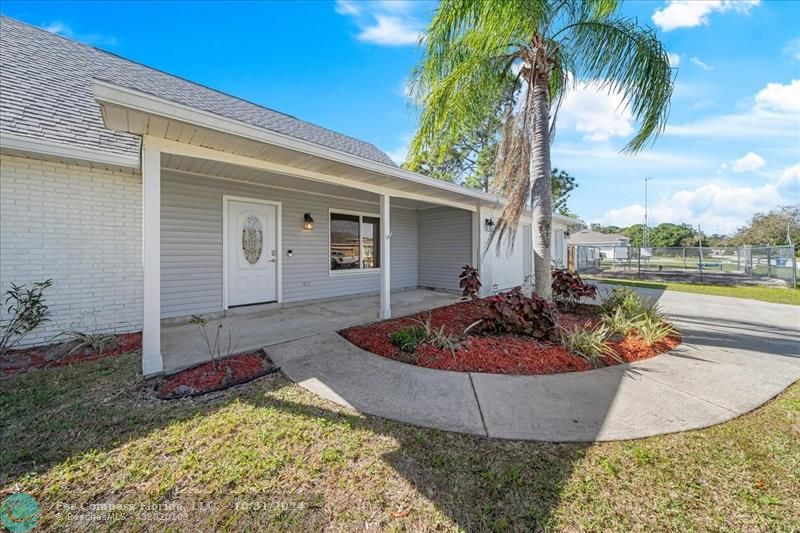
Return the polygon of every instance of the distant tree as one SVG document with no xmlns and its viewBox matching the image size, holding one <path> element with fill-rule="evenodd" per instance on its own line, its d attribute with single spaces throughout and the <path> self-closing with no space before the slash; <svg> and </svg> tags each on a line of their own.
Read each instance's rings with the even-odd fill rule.
<svg viewBox="0 0 800 533">
<path fill-rule="evenodd" d="M 604 226 L 598 223 L 590 223 L 590 229 L 597 232 L 602 233 L 608 234 L 615 233 L 622 233 L 623 228 L 614 225 Z"/>
<path fill-rule="evenodd" d="M 576 215 L 568 209 L 567 202 L 572 191 L 576 189 L 578 185 L 575 178 L 566 172 L 557 168 L 553 168 L 551 172 L 552 186 L 553 208 L 555 211 L 563 215 L 576 217 Z"/>
<path fill-rule="evenodd" d="M 649 236 L 650 245 L 654 247 L 674 247 L 683 246 L 684 240 L 693 238 L 695 233 L 694 229 L 689 224 L 685 224 L 662 223 L 654 228 L 650 229 Z"/>
<path fill-rule="evenodd" d="M 626 236 L 630 239 L 630 245 L 638 247 L 643 245 L 643 224 L 635 224 L 626 228 L 620 229 L 620 233 Z"/>
<path fill-rule="evenodd" d="M 730 241 L 734 245 L 788 245 L 787 230 L 791 234 L 792 242 L 796 245 L 800 244 L 800 205 L 790 205 L 788 206 L 780 206 L 767 213 L 756 213 L 746 225 L 740 228 Z"/>
</svg>

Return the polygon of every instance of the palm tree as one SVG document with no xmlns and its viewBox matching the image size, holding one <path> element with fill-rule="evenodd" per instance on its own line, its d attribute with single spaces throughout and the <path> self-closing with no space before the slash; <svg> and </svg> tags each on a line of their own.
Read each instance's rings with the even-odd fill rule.
<svg viewBox="0 0 800 533">
<path fill-rule="evenodd" d="M 508 199 L 490 240 L 502 241 L 504 234 L 511 243 L 523 212 L 530 204 L 533 220 L 533 252 L 536 294 L 549 299 L 551 282 L 550 255 L 552 199 L 550 147 L 559 106 L 568 88 L 581 80 L 592 80 L 611 93 L 618 93 L 639 124 L 639 130 L 622 152 L 636 153 L 651 142 L 664 130 L 674 81 L 667 54 L 652 29 L 639 26 L 636 20 L 617 15 L 617 0 L 442 0 L 424 37 L 424 56 L 414 70 L 410 87 L 421 108 L 419 128 L 411 144 L 409 161 L 412 168 L 415 157 L 434 148 L 444 156 L 465 131 L 470 131 L 496 109 L 507 109 L 495 161 L 496 170 L 495 191 Z"/>
</svg>

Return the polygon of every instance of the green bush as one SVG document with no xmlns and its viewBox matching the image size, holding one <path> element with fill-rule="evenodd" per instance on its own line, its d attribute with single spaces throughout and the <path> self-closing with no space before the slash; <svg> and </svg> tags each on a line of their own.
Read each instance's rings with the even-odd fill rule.
<svg viewBox="0 0 800 533">
<path fill-rule="evenodd" d="M 633 289 L 625 287 L 620 287 L 614 289 L 605 299 L 601 307 L 603 314 L 610 314 L 615 312 L 619 309 L 622 314 L 628 319 L 632 319 L 650 310 L 654 305 L 649 299 L 640 297 Z"/>
<path fill-rule="evenodd" d="M 562 330 L 560 337 L 561 343 L 567 351 L 574 355 L 581 357 L 594 366 L 598 366 L 606 356 L 617 357 L 607 340 L 610 333 L 609 328 L 603 324 L 593 329 L 584 329 L 579 327 L 569 330 Z"/>
<path fill-rule="evenodd" d="M 426 329 L 422 326 L 412 326 L 400 329 L 390 334 L 390 341 L 402 351 L 408 353 L 413 353 L 418 345 L 426 340 L 427 334 Z"/>
</svg>

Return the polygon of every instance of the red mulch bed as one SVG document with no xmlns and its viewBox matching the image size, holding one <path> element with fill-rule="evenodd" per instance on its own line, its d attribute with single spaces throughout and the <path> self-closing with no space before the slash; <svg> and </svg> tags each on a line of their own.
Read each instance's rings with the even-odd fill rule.
<svg viewBox="0 0 800 533">
<path fill-rule="evenodd" d="M 265 375 L 275 372 L 277 368 L 268 357 L 261 352 L 250 352 L 234 355 L 217 361 L 216 365 L 212 362 L 202 364 L 177 373 L 168 377 L 166 381 L 157 387 L 156 396 L 160 399 L 172 399 L 203 394 L 224 389 L 236 385 L 244 383 Z"/>
<path fill-rule="evenodd" d="M 571 354 L 558 344 L 541 342 L 531 338 L 507 334 L 503 335 L 480 335 L 470 335 L 455 354 L 426 344 L 419 346 L 415 353 L 415 364 L 429 368 L 454 371 L 536 375 L 589 370 L 593 367 L 582 358 Z M 426 317 L 422 314 L 350 328 L 339 332 L 343 337 L 358 347 L 385 357 L 405 362 L 409 362 L 409 355 L 400 351 L 389 339 L 390 334 L 399 329 L 417 324 L 415 318 Z M 486 301 L 464 302 L 431 310 L 432 324 L 435 328 L 444 325 L 450 333 L 461 334 L 465 328 L 482 317 Z M 647 346 L 640 338 L 629 336 L 610 343 L 619 358 L 626 362 L 643 360 L 677 347 L 680 343 L 680 337 L 671 337 L 653 346 Z M 593 326 L 598 318 L 596 306 L 583 305 L 572 311 L 558 311 L 557 324 L 568 329 Z M 614 358 L 608 356 L 604 361 L 607 366 L 620 363 Z"/>
<path fill-rule="evenodd" d="M 86 348 L 82 348 L 70 353 L 75 345 L 74 341 L 28 348 L 11 351 L 0 359 L 0 377 L 5 377 L 25 372 L 32 368 L 43 368 L 65 366 L 77 363 L 114 357 L 134 351 L 141 348 L 141 332 L 115 335 L 109 346 L 101 353 L 95 353 Z"/>
</svg>

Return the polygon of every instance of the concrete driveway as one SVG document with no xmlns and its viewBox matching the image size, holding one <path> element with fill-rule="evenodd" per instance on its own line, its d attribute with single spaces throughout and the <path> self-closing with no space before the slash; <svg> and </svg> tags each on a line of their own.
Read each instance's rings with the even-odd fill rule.
<svg viewBox="0 0 800 533">
<path fill-rule="evenodd" d="M 422 426 L 499 438 L 552 441 L 593 441 L 631 439 L 710 426 L 733 418 L 758 407 L 800 378 L 800 307 L 715 296 L 637 289 L 641 293 L 657 300 L 681 332 L 684 340 L 680 348 L 645 361 L 583 372 L 540 376 L 516 376 L 431 370 L 390 360 L 356 348 L 338 335 L 330 332 L 268 347 L 267 352 L 292 380 L 325 398 L 364 413 Z"/>
</svg>

